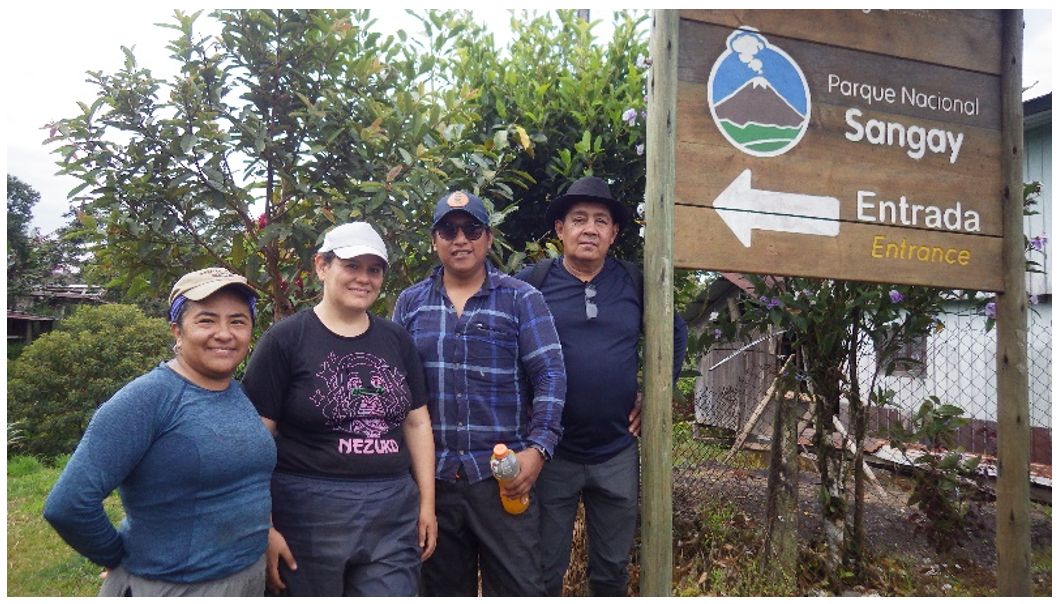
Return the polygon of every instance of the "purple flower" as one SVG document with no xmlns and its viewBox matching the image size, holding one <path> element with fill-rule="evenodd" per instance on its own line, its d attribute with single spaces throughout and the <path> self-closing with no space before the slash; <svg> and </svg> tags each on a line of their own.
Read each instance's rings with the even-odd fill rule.
<svg viewBox="0 0 1058 604">
<path fill-rule="evenodd" d="M 1030 239 L 1030 246 L 1036 251 L 1041 251 L 1046 245 L 1048 241 L 1047 235 L 1045 233 Z"/>
<path fill-rule="evenodd" d="M 645 145 L 641 143 L 636 146 L 636 153 L 638 156 L 642 156 L 644 154 L 645 150 Z"/>
<path fill-rule="evenodd" d="M 897 290 L 894 289 L 889 291 L 889 297 L 893 303 L 898 303 L 904 300 L 904 296 Z"/>
<path fill-rule="evenodd" d="M 985 313 L 988 318 L 995 319 L 996 317 L 996 302 L 988 302 L 985 307 Z"/>
<path fill-rule="evenodd" d="M 634 125 L 636 121 L 637 115 L 637 111 L 633 108 L 628 108 L 622 115 L 622 120 L 630 125 Z"/>
<path fill-rule="evenodd" d="M 767 309 L 772 309 L 781 306 L 781 302 L 778 297 L 772 298 L 765 296 L 760 296 L 760 300 L 762 304 L 764 304 Z"/>
<path fill-rule="evenodd" d="M 722 337 L 722 331 L 719 329 L 714 329 L 714 337 L 718 339 Z"/>
</svg>

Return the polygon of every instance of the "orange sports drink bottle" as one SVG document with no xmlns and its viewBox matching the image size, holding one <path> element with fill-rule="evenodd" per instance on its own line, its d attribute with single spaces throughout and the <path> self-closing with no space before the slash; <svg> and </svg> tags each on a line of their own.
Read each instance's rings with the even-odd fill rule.
<svg viewBox="0 0 1058 604">
<path fill-rule="evenodd" d="M 501 503 L 506 512 L 515 515 L 525 512 L 529 504 L 529 496 L 526 495 L 518 499 L 507 498 L 503 493 L 503 483 L 513 480 L 518 475 L 520 468 L 515 454 L 503 442 L 495 445 L 490 461 L 490 468 L 493 475 L 500 484 L 500 497 Z"/>
</svg>

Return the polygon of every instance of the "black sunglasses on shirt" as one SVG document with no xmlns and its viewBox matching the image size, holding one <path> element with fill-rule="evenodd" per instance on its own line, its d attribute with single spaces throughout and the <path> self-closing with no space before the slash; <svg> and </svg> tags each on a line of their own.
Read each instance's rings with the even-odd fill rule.
<svg viewBox="0 0 1058 604">
<path fill-rule="evenodd" d="M 588 283 L 585 287 L 585 307 L 586 319 L 590 320 L 595 319 L 598 315 L 598 308 L 594 301 L 597 292 L 594 284 Z"/>
</svg>

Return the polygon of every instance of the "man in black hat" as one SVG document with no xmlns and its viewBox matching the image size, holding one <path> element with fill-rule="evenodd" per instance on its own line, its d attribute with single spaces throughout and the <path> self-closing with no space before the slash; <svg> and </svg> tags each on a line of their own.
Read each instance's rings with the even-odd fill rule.
<svg viewBox="0 0 1058 604">
<path fill-rule="evenodd" d="M 613 198 L 605 181 L 593 176 L 579 179 L 549 205 L 545 216 L 564 246 L 562 256 L 522 270 L 516 276 L 541 290 L 550 308 L 561 340 L 567 375 L 566 401 L 562 417 L 563 435 L 550 462 L 545 466 L 536 483 L 541 506 L 541 539 L 545 588 L 549 596 L 561 596 L 563 577 L 568 566 L 573 527 L 579 499 L 584 501 L 588 539 L 588 576 L 592 596 L 627 596 L 627 566 L 634 535 L 638 505 L 638 445 L 640 400 L 637 382 L 639 341 L 643 315 L 642 274 L 636 265 L 608 256 L 609 249 L 631 221 L 626 206 Z M 675 319 L 673 380 L 678 377 L 686 346 L 687 327 L 678 314 Z"/>
<path fill-rule="evenodd" d="M 499 271 L 486 258 L 493 239 L 483 200 L 467 191 L 454 191 L 439 198 L 434 214 L 431 243 L 442 264 L 423 280 L 402 291 L 396 302 L 393 319 L 410 331 L 424 366 L 436 455 L 436 511 L 438 534 L 436 551 L 422 567 L 421 595 L 450 596 L 477 596 L 479 567 L 485 596 L 543 596 L 540 559 L 539 502 L 531 495 L 527 511 L 515 516 L 500 507 L 499 488 L 512 500 L 530 496 L 538 474 L 559 440 L 566 379 L 561 349 L 554 323 L 543 296 L 530 286 Z M 500 488 L 490 472 L 490 454 L 498 442 L 515 451 L 521 472 Z"/>
</svg>

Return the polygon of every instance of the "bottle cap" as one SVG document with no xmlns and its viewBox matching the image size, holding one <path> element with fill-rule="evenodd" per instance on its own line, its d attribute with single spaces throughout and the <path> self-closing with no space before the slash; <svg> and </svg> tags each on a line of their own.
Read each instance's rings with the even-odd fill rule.
<svg viewBox="0 0 1058 604">
<path fill-rule="evenodd" d="M 493 451 L 493 455 L 498 456 L 496 457 L 501 457 L 505 456 L 508 452 L 508 447 L 503 443 L 497 443 L 494 447 Z"/>
</svg>

